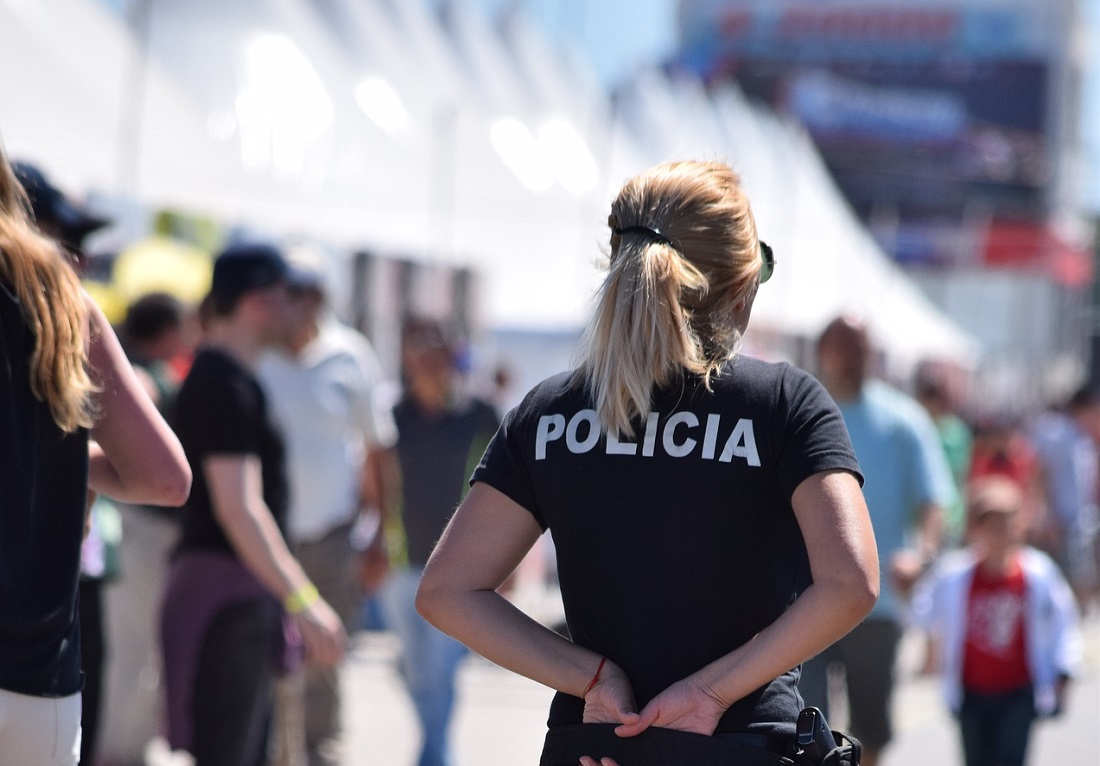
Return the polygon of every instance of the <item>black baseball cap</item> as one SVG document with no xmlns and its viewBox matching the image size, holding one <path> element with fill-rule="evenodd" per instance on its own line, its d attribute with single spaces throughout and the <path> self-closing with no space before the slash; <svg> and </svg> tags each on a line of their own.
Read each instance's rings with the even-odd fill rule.
<svg viewBox="0 0 1100 766">
<path fill-rule="evenodd" d="M 83 206 L 76 204 L 52 184 L 38 167 L 28 162 L 16 161 L 11 164 L 15 175 L 23 187 L 30 201 L 35 221 L 41 229 L 58 237 L 68 246 L 81 247 L 85 237 L 111 223 L 110 219 L 93 214 Z"/>
<path fill-rule="evenodd" d="M 314 280 L 313 275 L 307 274 L 292 266 L 279 248 L 272 244 L 254 242 L 231 245 L 218 254 L 214 261 L 210 296 L 219 306 L 232 306 L 245 293 L 270 287 L 278 283 L 297 284 L 309 284 Z"/>
</svg>

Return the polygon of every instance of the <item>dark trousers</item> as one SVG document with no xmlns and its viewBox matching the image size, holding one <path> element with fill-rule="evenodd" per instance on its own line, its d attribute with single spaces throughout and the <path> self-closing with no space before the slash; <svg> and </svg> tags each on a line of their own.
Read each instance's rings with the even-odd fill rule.
<svg viewBox="0 0 1100 766">
<path fill-rule="evenodd" d="M 102 607 L 102 581 L 95 579 L 82 579 L 79 584 L 79 609 L 78 614 L 81 643 L 81 666 L 84 676 L 84 687 L 82 693 L 81 735 L 80 766 L 94 766 L 98 736 L 105 652 L 104 625 Z"/>
<path fill-rule="evenodd" d="M 1028 686 L 1014 691 L 996 694 L 981 694 L 966 692 L 958 717 L 966 766 L 1024 766 L 1032 724 L 1036 717 L 1032 687 Z"/>
<path fill-rule="evenodd" d="M 897 652 L 902 633 L 900 626 L 891 619 L 867 619 L 817 656 L 804 663 L 799 686 L 800 693 L 806 705 L 820 708 L 828 721 L 834 718 L 829 706 L 828 681 L 830 667 L 841 672 L 847 691 L 850 733 L 861 741 L 865 749 L 875 751 L 883 749 L 892 738 L 893 730 L 890 714 Z"/>
<path fill-rule="evenodd" d="M 274 660 L 280 633 L 280 617 L 278 604 L 269 600 L 249 600 L 226 607 L 214 619 L 203 643 L 194 691 L 194 750 L 195 766 L 264 766 L 268 759 L 267 745 L 274 700 Z"/>
</svg>

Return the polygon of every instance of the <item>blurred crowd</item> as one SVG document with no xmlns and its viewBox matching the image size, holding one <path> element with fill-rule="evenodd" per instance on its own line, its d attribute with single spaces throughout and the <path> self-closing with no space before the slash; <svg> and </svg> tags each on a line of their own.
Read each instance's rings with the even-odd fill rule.
<svg viewBox="0 0 1100 766">
<path fill-rule="evenodd" d="M 339 314 L 331 299 L 341 278 L 318 250 L 267 242 L 231 242 L 211 261 L 210 290 L 203 301 L 190 286 L 141 292 L 112 310 L 119 339 L 153 402 L 176 429 L 196 471 L 196 492 L 206 495 L 204 512 L 97 499 L 82 554 L 80 614 L 85 679 L 82 764 L 142 764 L 149 741 L 166 734 L 172 746 L 201 753 L 205 746 L 233 756 L 200 758 L 200 763 L 340 764 L 340 668 L 349 635 L 364 628 L 394 630 L 404 647 L 399 669 L 423 728 L 419 766 L 449 763 L 448 730 L 455 704 L 455 674 L 465 649 L 424 622 L 412 608 L 418 575 L 500 418 L 495 389 L 473 390 L 468 343 L 455 316 L 404 316 L 400 324 L 400 371 L 389 380 L 369 339 Z M 1019 543 L 1048 554 L 1071 589 L 1079 615 L 1100 608 L 1100 387 L 1091 382 L 1041 411 L 990 411 L 968 397 L 964 375 L 930 359 L 918 366 L 903 395 L 919 404 L 950 477 L 950 490 L 928 494 L 935 515 L 919 503 L 904 510 L 915 517 L 898 523 L 897 558 L 882 557 L 903 605 L 948 555 L 975 543 L 975 489 L 994 476 L 1008 481 L 1018 494 Z M 60 240 L 82 269 L 85 239 L 108 224 L 65 197 L 37 167 L 16 164 L 41 229 Z M 848 348 L 861 375 L 869 373 L 871 337 L 854 321 L 823 334 L 818 374 L 840 380 Z M 285 654 L 278 674 L 259 666 L 250 682 L 225 671 L 252 663 L 257 647 L 249 631 L 272 620 L 283 623 L 288 640 L 267 650 Z M 238 610 L 233 625 L 222 619 L 225 603 L 251 603 L 258 592 L 275 593 L 275 609 Z M 193 697 L 206 694 L 214 721 L 172 719 Z M 215 636 L 228 648 L 218 657 L 202 655 L 203 637 Z M 195 622 L 202 614 L 206 631 L 187 638 L 174 620 Z M 199 668 L 183 690 L 172 675 L 188 663 Z M 211 570 L 211 551 L 247 566 Z M 829 388 L 838 401 L 862 396 L 863 377 L 854 391 Z M 537 580 L 553 588 L 553 566 L 538 564 Z M 219 601 L 208 609 L 199 603 L 217 591 Z M 907 626 L 901 607 L 890 619 Z"/>
</svg>

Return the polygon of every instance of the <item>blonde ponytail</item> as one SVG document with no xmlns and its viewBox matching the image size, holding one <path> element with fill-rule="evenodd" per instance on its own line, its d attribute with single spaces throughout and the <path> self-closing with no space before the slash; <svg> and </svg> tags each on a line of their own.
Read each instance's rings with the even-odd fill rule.
<svg viewBox="0 0 1100 766">
<path fill-rule="evenodd" d="M 609 273 L 599 292 L 595 314 L 582 341 L 579 370 L 604 427 L 632 437 L 636 418 L 649 410 L 653 388 L 667 386 L 687 372 L 699 375 L 706 386 L 735 352 L 741 335 L 734 320 L 737 301 L 750 300 L 759 266 L 755 228 L 747 202 L 731 169 L 718 163 L 672 163 L 657 167 L 627 182 L 613 204 L 609 224 L 612 230 Z"/>
</svg>

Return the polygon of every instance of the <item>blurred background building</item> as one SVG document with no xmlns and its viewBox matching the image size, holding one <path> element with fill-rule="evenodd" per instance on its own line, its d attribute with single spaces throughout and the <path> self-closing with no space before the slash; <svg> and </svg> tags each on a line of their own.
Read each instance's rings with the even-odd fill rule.
<svg viewBox="0 0 1100 766">
<path fill-rule="evenodd" d="M 809 365 L 811 339 L 837 311 L 866 314 L 883 350 L 886 374 L 904 384 L 920 359 L 941 358 L 966 379 L 970 399 L 988 406 L 1036 407 L 1088 376 L 1096 327 L 1089 183 L 1096 183 L 1082 152 L 1091 67 L 1086 43 L 1092 0 L 641 0 L 628 11 L 613 0 L 197 0 L 0 0 L 0 60 L 19 75 L 0 79 L 0 134 L 11 157 L 35 161 L 63 186 L 86 196 L 117 222 L 93 243 L 98 254 L 96 296 L 106 305 L 122 305 L 137 292 L 203 281 L 203 257 L 227 239 L 252 233 L 319 244 L 331 255 L 341 312 L 370 334 L 389 372 L 396 373 L 396 327 L 408 312 L 457 317 L 473 341 L 474 368 L 512 370 L 511 397 L 568 362 L 598 279 L 608 202 L 623 180 L 651 163 L 686 155 L 726 159 L 743 175 L 763 236 L 775 247 L 780 269 L 758 298 L 748 351 Z"/>
<path fill-rule="evenodd" d="M 883 249 L 945 311 L 984 341 L 983 382 L 999 395 L 1030 399 L 1086 371 L 1087 338 L 1091 335 L 1092 227 L 1086 207 L 1082 109 L 1087 58 L 1084 4 L 1071 0 L 1036 3 L 1025 0 L 878 0 L 859 2 L 807 2 L 803 0 L 684 0 L 680 3 L 681 43 L 675 62 L 711 83 L 736 82 L 748 96 L 805 125 L 843 195 Z"/>
</svg>

